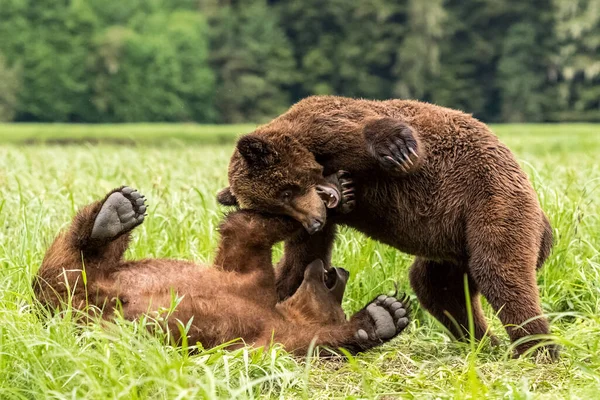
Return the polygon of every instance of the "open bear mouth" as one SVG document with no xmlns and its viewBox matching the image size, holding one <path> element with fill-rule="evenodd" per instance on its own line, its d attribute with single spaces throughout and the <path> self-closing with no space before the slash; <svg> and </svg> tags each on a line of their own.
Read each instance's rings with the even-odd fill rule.
<svg viewBox="0 0 600 400">
<path fill-rule="evenodd" d="M 324 271 L 324 276 L 323 278 L 325 286 L 330 290 L 332 290 L 335 286 L 338 280 L 338 275 L 334 267 Z"/>
<path fill-rule="evenodd" d="M 342 268 L 336 267 L 328 269 L 323 268 L 323 283 L 326 288 L 333 297 L 337 302 L 341 303 L 343 298 L 344 293 L 349 276 L 349 272 Z"/>
<path fill-rule="evenodd" d="M 349 276 L 349 272 L 342 268 L 337 267 L 333 267 L 328 269 L 323 268 L 323 284 L 332 295 L 341 303 L 343 296 L 345 289 Z"/>
<path fill-rule="evenodd" d="M 330 297 L 341 304 L 346 286 L 350 275 L 348 271 L 343 268 L 335 267 L 326 268 L 322 260 L 320 259 L 316 259 L 308 265 L 305 271 L 305 279 L 313 285 L 316 285 L 320 293 L 327 292 L 327 297 Z"/>
<path fill-rule="evenodd" d="M 325 185 L 317 185 L 316 188 L 318 194 L 327 208 L 335 208 L 339 203 L 341 197 L 339 191 L 329 186 Z"/>
</svg>

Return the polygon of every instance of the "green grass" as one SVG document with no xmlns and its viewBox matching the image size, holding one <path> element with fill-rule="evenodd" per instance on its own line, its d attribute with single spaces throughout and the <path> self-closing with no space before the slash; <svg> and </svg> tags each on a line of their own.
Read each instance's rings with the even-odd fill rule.
<svg viewBox="0 0 600 400">
<path fill-rule="evenodd" d="M 77 208 L 100 197 L 117 185 L 130 184 L 147 194 L 151 214 L 135 234 L 127 257 L 170 257 L 209 262 L 218 239 L 215 228 L 224 211 L 215 204 L 215 192 L 226 184 L 226 169 L 234 136 L 251 130 L 253 126 L 135 125 L 128 126 L 0 125 L 0 243 L 0 399 L 83 398 L 165 399 L 254 397 L 309 398 L 461 398 L 504 397 L 514 399 L 543 398 L 596 398 L 600 392 L 600 168 L 600 125 L 498 125 L 493 128 L 515 152 L 529 174 L 554 227 L 556 242 L 552 256 L 537 276 L 544 309 L 552 320 L 552 338 L 564 347 L 557 363 L 536 363 L 532 358 L 510 359 L 508 338 L 490 307 L 485 308 L 493 330 L 502 338 L 502 346 L 493 349 L 486 343 L 471 345 L 453 342 L 432 318 L 416 307 L 409 331 L 385 346 L 345 362 L 295 359 L 280 349 L 226 351 L 215 349 L 191 356 L 179 349 L 163 345 L 160 337 L 149 335 L 139 324 L 119 321 L 109 327 L 96 324 L 78 328 L 70 315 L 51 317 L 36 315 L 30 283 L 53 236 L 69 223 Z M 346 229 L 337 238 L 333 261 L 352 271 L 343 307 L 349 314 L 378 293 L 391 290 L 396 279 L 402 289 L 410 292 L 406 274 L 412 258 Z M 119 146 L 99 139 L 99 144 L 41 145 L 22 139 L 41 132 L 46 140 L 91 137 L 130 137 L 138 146 Z"/>
<path fill-rule="evenodd" d="M 89 143 L 96 144 L 139 145 L 154 146 L 167 145 L 172 146 L 187 145 L 191 143 L 212 144 L 221 144 L 233 142 L 238 135 L 252 131 L 257 125 L 250 124 L 228 125 L 167 124 L 106 124 L 102 125 L 80 124 L 0 124 L 0 142 L 7 143 L 32 145 L 33 144 L 74 144 Z"/>
</svg>

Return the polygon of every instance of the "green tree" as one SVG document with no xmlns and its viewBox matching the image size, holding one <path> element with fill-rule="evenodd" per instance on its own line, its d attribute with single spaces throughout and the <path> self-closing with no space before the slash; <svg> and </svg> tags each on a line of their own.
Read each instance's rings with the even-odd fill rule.
<svg viewBox="0 0 600 400">
<path fill-rule="evenodd" d="M 52 2 L 50 6 L 40 6 L 32 0 L 2 0 L 0 15 L 0 49 L 13 64 L 18 64 L 21 71 L 21 87 L 19 91 L 17 118 L 23 120 L 56 121 L 66 121 L 77 120 L 80 105 L 85 104 L 88 91 L 86 66 L 90 43 L 96 20 L 84 0 Z"/>
<path fill-rule="evenodd" d="M 4 57 L 0 52 L 0 121 L 4 122 L 13 120 L 17 110 L 17 99 L 20 86 L 20 75 L 17 67 L 9 68 Z"/>
<path fill-rule="evenodd" d="M 509 27 L 504 37 L 499 59 L 497 63 L 497 81 L 496 85 L 499 91 L 500 115 L 494 119 L 510 122 L 542 121 L 554 104 L 556 97 L 552 83 L 549 79 L 551 75 L 551 57 L 556 48 L 556 42 L 553 30 L 553 10 L 551 0 L 538 0 L 528 3 L 520 3 L 512 7 L 515 13 L 512 19 L 514 23 Z"/>
<path fill-rule="evenodd" d="M 149 121 L 188 121 L 211 122 L 215 119 L 213 102 L 215 77 L 208 64 L 208 41 L 207 26 L 202 16 L 197 13 L 186 11 L 178 11 L 168 14 L 161 12 L 137 20 L 131 28 L 120 26 L 107 27 L 96 39 L 96 58 L 94 70 L 95 79 L 92 100 L 98 111 L 98 118 L 118 122 Z"/>
<path fill-rule="evenodd" d="M 534 0 L 526 2 L 515 0 L 473 0 L 469 1 L 449 0 L 445 5 L 448 18 L 445 30 L 447 36 L 441 46 L 440 61 L 441 69 L 439 77 L 431 82 L 431 100 L 436 103 L 465 110 L 486 121 L 511 120 L 541 120 L 549 106 L 549 62 L 553 47 L 552 5 L 550 0 Z"/>
<path fill-rule="evenodd" d="M 511 122 L 539 121 L 543 119 L 543 105 L 545 98 L 544 90 L 545 74 L 537 68 L 540 58 L 545 56 L 536 44 L 535 27 L 527 23 L 519 23 L 510 27 L 507 33 L 503 44 L 503 48 L 498 65 L 498 79 L 497 84 L 500 89 L 501 113 L 501 120 Z"/>
<path fill-rule="evenodd" d="M 443 42 L 446 16 L 442 0 L 431 0 L 426 2 L 419 0 L 408 0 L 407 24 L 407 30 L 402 39 L 402 43 L 398 51 L 396 64 L 394 68 L 394 76 L 395 80 L 394 93 L 395 97 L 406 98 L 429 99 L 429 90 L 432 90 L 430 83 L 440 75 L 440 47 Z"/>
<path fill-rule="evenodd" d="M 293 100 L 312 94 L 335 94 L 358 97 L 385 98 L 393 96 L 393 67 L 398 56 L 397 51 L 406 27 L 398 22 L 406 20 L 406 2 L 399 2 L 388 0 L 368 0 L 357 2 L 338 0 L 324 2 L 317 0 L 304 0 L 306 1 L 277 2 L 276 6 L 281 16 L 281 22 L 293 46 L 294 54 L 301 78 L 292 89 Z"/>
<path fill-rule="evenodd" d="M 211 17 L 211 62 L 218 76 L 217 90 L 215 99 L 221 122 L 237 122 L 252 121 L 259 122 L 283 112 L 289 105 L 290 99 L 286 88 L 293 84 L 296 78 L 296 73 L 291 46 L 278 24 L 277 16 L 264 1 L 255 1 L 250 4 L 227 6 L 217 9 Z"/>
<path fill-rule="evenodd" d="M 42 3 L 31 0 L 0 0 L 0 53 L 5 57 L 0 66 L 2 118 L 32 121 L 118 122 L 123 121 L 174 121 L 223 122 L 262 121 L 284 111 L 290 103 L 311 94 L 329 94 L 373 98 L 416 98 L 463 110 L 487 121 L 600 120 L 600 0 L 360 0 L 288 0 L 60 0 Z"/>
<path fill-rule="evenodd" d="M 587 120 L 600 121 L 600 0 L 555 0 L 556 14 L 556 33 L 559 43 L 559 48 L 556 53 L 555 60 L 561 105 L 557 109 L 563 111 L 555 113 L 553 118 L 559 120 Z"/>
</svg>

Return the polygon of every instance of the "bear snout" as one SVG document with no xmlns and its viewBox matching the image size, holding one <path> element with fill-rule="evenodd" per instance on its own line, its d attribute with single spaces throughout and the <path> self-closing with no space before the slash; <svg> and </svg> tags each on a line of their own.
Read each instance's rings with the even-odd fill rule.
<svg viewBox="0 0 600 400">
<path fill-rule="evenodd" d="M 306 222 L 308 223 L 303 224 L 308 233 L 311 235 L 319 231 L 323 228 L 324 224 L 324 223 L 321 219 L 314 217 L 316 218 L 311 218 Z"/>
</svg>

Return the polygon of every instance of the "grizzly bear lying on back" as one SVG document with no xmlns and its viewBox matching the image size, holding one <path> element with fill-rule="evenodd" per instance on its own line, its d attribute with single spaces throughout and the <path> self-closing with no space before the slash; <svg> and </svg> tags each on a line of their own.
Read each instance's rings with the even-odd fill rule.
<svg viewBox="0 0 600 400">
<path fill-rule="evenodd" d="M 301 284 L 305 264 L 316 257 L 329 261 L 336 224 L 348 225 L 378 240 L 416 257 L 410 272 L 411 284 L 422 305 L 448 328 L 456 337 L 463 337 L 469 324 L 463 279 L 466 273 L 471 298 L 476 338 L 482 338 L 488 330 L 478 297 L 481 292 L 497 312 L 513 341 L 532 334 L 545 334 L 549 332 L 548 322 L 542 316 L 536 281 L 536 271 L 548 257 L 552 244 L 552 231 L 529 181 L 512 154 L 483 123 L 462 112 L 416 101 L 372 101 L 330 96 L 305 98 L 284 114 L 240 139 L 229 166 L 229 187 L 219 193 L 220 203 L 291 215 L 306 227 L 304 237 L 286 241 L 285 255 L 279 266 L 277 286 L 280 299 L 290 297 Z M 337 212 L 328 219 L 324 205 L 318 202 L 314 186 L 323 183 L 323 177 L 339 170 L 350 171 L 356 184 L 355 209 L 347 214 Z M 519 355 L 536 342 L 530 341 L 516 346 Z"/>
<path fill-rule="evenodd" d="M 58 236 L 47 252 L 34 284 L 36 295 L 41 302 L 55 309 L 65 306 L 69 300 L 74 308 L 87 311 L 104 309 L 103 318 L 109 318 L 118 309 L 126 319 L 134 319 L 146 313 L 155 314 L 171 306 L 174 293 L 181 299 L 165 326 L 179 342 L 181 327 L 189 325 L 188 343 L 201 342 L 206 349 L 241 337 L 245 343 L 266 346 L 272 341 L 283 344 L 286 349 L 304 356 L 311 344 L 333 348 L 343 347 L 354 353 L 372 348 L 392 339 L 406 327 L 408 322 L 405 305 L 391 296 L 381 295 L 346 322 L 341 303 L 348 273 L 340 268 L 325 269 L 321 260 L 312 261 L 307 267 L 302 284 L 296 294 L 279 304 L 275 286 L 275 276 L 271 260 L 271 248 L 275 243 L 293 236 L 303 228 L 291 218 L 265 215 L 250 211 L 239 211 L 229 214 L 220 227 L 221 237 L 214 268 L 203 268 L 190 262 L 162 259 L 146 259 L 138 261 L 124 261 L 122 257 L 128 246 L 131 230 L 143 222 L 146 209 L 143 196 L 131 188 L 123 187 L 110 192 L 103 201 L 96 202 L 80 210 L 68 231 Z"/>
</svg>

